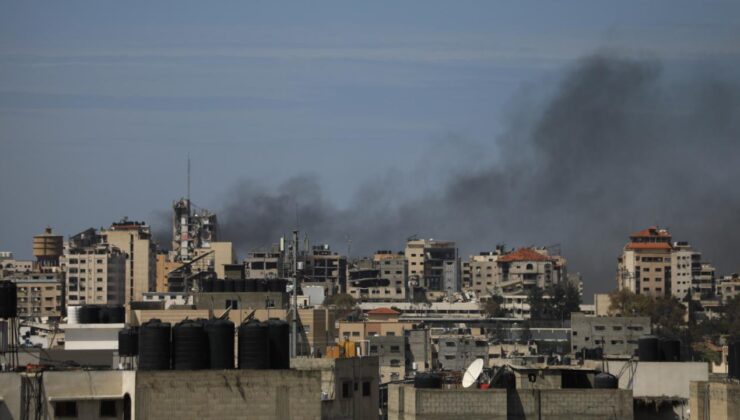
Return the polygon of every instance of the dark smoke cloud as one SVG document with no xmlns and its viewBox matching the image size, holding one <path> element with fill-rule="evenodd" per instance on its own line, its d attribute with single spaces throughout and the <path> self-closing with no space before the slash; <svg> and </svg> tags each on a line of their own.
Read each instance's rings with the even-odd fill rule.
<svg viewBox="0 0 740 420">
<path fill-rule="evenodd" d="M 440 178 L 440 190 L 412 200 L 387 188 L 394 181 L 369 183 L 359 189 L 350 205 L 339 209 L 326 198 L 316 177 L 308 175 L 291 178 L 274 191 L 246 180 L 233 188 L 219 214 L 224 238 L 232 240 L 241 252 L 273 244 L 296 225 L 296 212 L 301 230 L 308 232 L 313 242 L 328 242 L 341 252 L 346 252 L 347 237 L 352 239 L 352 255 L 368 254 L 377 249 L 401 249 L 407 236 L 417 233 L 422 237 L 456 240 L 465 254 L 491 249 L 499 242 L 511 246 L 561 244 L 563 255 L 569 259 L 570 270 L 583 272 L 588 292 L 613 290 L 616 259 L 630 232 L 655 224 L 671 228 L 676 240 L 688 240 L 725 273 L 740 269 L 737 258 L 740 239 L 740 94 L 737 83 L 700 76 L 671 82 L 658 62 L 598 54 L 578 61 L 549 95 L 522 99 L 511 109 L 505 134 L 494 140 L 500 151 L 493 166 Z"/>
</svg>

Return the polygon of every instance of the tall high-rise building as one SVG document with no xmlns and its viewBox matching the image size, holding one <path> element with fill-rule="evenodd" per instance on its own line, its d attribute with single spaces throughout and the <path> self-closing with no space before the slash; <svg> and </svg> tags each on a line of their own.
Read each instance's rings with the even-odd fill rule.
<svg viewBox="0 0 740 420">
<path fill-rule="evenodd" d="M 192 204 L 189 199 L 183 198 L 173 203 L 173 229 L 172 250 L 176 261 L 188 262 L 195 258 L 195 250 L 199 248 L 209 248 L 211 242 L 216 242 L 218 239 L 218 226 L 216 214 L 204 209 L 199 208 Z"/>
<path fill-rule="evenodd" d="M 117 247 L 102 241 L 102 237 L 93 234 L 88 230 L 70 238 L 62 260 L 62 266 L 66 273 L 66 301 L 72 305 L 95 304 L 124 304 L 125 300 L 126 258 L 126 254 Z M 94 242 L 95 238 L 99 238 L 100 242 Z"/>
<path fill-rule="evenodd" d="M 121 250 L 126 256 L 125 285 L 125 304 L 142 299 L 144 293 L 156 290 L 156 246 L 152 240 L 150 227 L 143 222 L 128 221 L 125 217 L 122 221 L 112 224 L 109 229 L 100 231 L 104 242 Z"/>
</svg>

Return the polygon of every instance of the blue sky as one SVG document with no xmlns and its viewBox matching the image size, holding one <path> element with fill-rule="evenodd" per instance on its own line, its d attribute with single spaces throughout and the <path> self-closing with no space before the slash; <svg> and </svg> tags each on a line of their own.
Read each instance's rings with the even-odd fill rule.
<svg viewBox="0 0 740 420">
<path fill-rule="evenodd" d="M 342 206 L 363 182 L 393 174 L 411 195 L 415 185 L 433 189 L 429 175 L 496 161 L 496 138 L 509 107 L 521 94 L 544 91 L 576 58 L 603 49 L 657 58 L 677 72 L 694 72 L 710 65 L 718 71 L 735 72 L 740 46 L 740 2 L 639 2 L 492 2 L 488 1 L 322 2 L 4 2 L 0 2 L 0 146 L 0 248 L 28 258 L 33 235 L 49 225 L 67 236 L 90 226 L 103 226 L 123 216 L 152 221 L 185 191 L 185 163 L 188 152 L 193 159 L 193 198 L 199 205 L 218 210 L 223 197 L 238 180 L 247 179 L 273 186 L 296 174 L 316 173 L 328 198 Z"/>
</svg>

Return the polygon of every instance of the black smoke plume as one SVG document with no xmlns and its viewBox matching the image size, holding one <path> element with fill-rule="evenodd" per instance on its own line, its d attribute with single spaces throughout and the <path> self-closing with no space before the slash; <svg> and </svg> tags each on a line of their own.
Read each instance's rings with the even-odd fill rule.
<svg viewBox="0 0 740 420">
<path fill-rule="evenodd" d="M 672 81 L 657 61 L 598 54 L 581 59 L 569 69 L 554 89 L 544 97 L 524 98 L 511 111 L 505 134 L 493 140 L 499 151 L 494 164 L 484 168 L 449 174 L 439 174 L 439 191 L 411 200 L 386 188 L 394 181 L 369 183 L 357 191 L 351 204 L 341 209 L 327 200 L 315 176 L 295 176 L 273 191 L 247 181 L 235 186 L 219 215 L 224 239 L 233 241 L 240 252 L 270 245 L 297 225 L 315 242 L 331 243 L 337 251 L 345 252 L 350 238 L 352 256 L 372 253 L 377 249 L 402 249 L 406 237 L 412 234 L 457 241 L 464 254 L 492 249 L 498 242 L 511 246 L 560 244 L 570 270 L 582 272 L 589 293 L 614 289 L 616 259 L 630 232 L 657 224 L 671 229 L 675 240 L 688 240 L 724 273 L 740 269 L 740 91 L 738 84 L 701 75 Z"/>
</svg>

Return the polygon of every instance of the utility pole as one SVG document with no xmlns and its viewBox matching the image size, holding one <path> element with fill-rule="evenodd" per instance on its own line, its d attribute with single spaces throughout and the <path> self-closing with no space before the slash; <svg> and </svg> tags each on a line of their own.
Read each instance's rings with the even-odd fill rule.
<svg viewBox="0 0 740 420">
<path fill-rule="evenodd" d="M 298 275 L 298 230 L 293 230 L 293 279 L 292 312 L 292 334 L 291 353 L 291 357 L 296 357 L 298 348 L 297 343 L 297 325 L 298 321 L 297 316 L 297 308 L 298 310 L 297 301 Z"/>
</svg>

